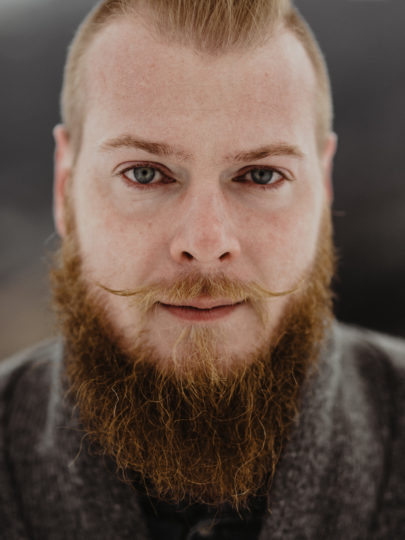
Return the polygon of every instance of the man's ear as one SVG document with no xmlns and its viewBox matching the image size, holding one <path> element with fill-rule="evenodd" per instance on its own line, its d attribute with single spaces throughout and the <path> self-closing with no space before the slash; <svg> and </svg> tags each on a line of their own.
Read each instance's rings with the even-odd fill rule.
<svg viewBox="0 0 405 540">
<path fill-rule="evenodd" d="M 336 133 L 331 132 L 328 137 L 325 145 L 322 157 L 322 166 L 323 178 L 324 186 L 326 194 L 326 198 L 329 205 L 332 205 L 333 200 L 334 196 L 333 191 L 333 181 L 332 177 L 333 169 L 333 162 L 335 154 L 337 149 L 338 139 Z"/>
<path fill-rule="evenodd" d="M 54 196 L 53 201 L 54 221 L 57 232 L 63 238 L 66 234 L 66 224 L 65 220 L 67 199 L 67 183 L 71 176 L 73 164 L 72 161 L 72 155 L 68 133 L 64 125 L 57 125 L 53 131 L 55 142 L 54 167 Z"/>
</svg>

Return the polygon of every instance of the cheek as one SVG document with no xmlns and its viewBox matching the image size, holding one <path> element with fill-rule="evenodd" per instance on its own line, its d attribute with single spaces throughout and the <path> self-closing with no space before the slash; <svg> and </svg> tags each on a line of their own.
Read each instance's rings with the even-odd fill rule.
<svg viewBox="0 0 405 540">
<path fill-rule="evenodd" d="M 102 280 L 104 284 L 113 288 L 127 288 L 135 285 L 150 271 L 154 261 L 157 261 L 159 250 L 157 239 L 161 237 L 156 230 L 165 231 L 158 220 L 151 219 L 150 215 L 146 217 L 142 212 L 121 212 L 111 203 L 111 199 L 98 192 L 90 197 L 90 189 L 83 185 L 76 194 L 75 214 L 77 231 L 85 272 L 93 280 Z"/>
<path fill-rule="evenodd" d="M 249 245 L 250 257 L 255 263 L 256 268 L 261 270 L 260 276 L 269 287 L 274 289 L 285 290 L 295 286 L 297 282 L 310 267 L 315 257 L 321 216 L 321 203 L 315 200 L 306 201 L 302 200 L 289 208 L 258 217 L 252 218 L 250 222 L 255 221 L 254 229 L 256 233 Z"/>
</svg>

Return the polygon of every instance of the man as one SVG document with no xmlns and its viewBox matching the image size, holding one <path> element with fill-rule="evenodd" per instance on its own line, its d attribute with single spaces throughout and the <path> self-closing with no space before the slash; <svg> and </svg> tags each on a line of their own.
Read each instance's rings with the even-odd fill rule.
<svg viewBox="0 0 405 540">
<path fill-rule="evenodd" d="M 330 220 L 332 162 L 337 142 L 332 130 L 332 105 L 326 66 L 312 34 L 288 0 L 247 1 L 103 0 L 81 25 L 68 55 L 62 98 L 63 125 L 56 126 L 55 221 L 62 243 L 51 274 L 55 307 L 63 339 L 51 341 L 1 364 L 1 525 L 4 538 L 70 539 L 75 538 L 206 538 L 315 539 L 402 538 L 405 530 L 403 451 L 404 345 L 400 341 L 336 324 L 332 316 L 330 283 L 335 269 Z"/>
</svg>

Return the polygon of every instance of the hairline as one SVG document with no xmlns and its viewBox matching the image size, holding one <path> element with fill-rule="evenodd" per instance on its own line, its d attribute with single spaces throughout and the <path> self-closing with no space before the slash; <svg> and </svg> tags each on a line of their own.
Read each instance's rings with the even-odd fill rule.
<svg viewBox="0 0 405 540">
<path fill-rule="evenodd" d="M 308 43 L 301 30 L 294 27 L 291 23 L 291 15 L 301 17 L 294 7 L 292 12 L 284 16 L 271 25 L 265 38 L 255 43 L 242 43 L 218 49 L 205 49 L 191 39 L 181 39 L 178 35 L 175 43 L 193 50 L 198 54 L 203 54 L 212 56 L 237 52 L 246 53 L 258 49 L 270 40 L 276 32 L 286 31 L 294 37 L 302 47 L 312 67 L 314 79 L 314 108 L 316 137 L 319 154 L 321 154 L 323 145 L 328 134 L 332 130 L 333 112 L 333 106 L 331 102 L 331 91 L 327 68 L 322 53 L 312 32 L 305 20 L 301 18 L 300 23 L 303 23 L 313 39 L 313 43 Z M 81 112 L 79 123 L 79 129 L 75 131 L 66 119 L 66 86 L 64 81 L 62 96 L 62 118 L 69 135 L 73 140 L 73 154 L 76 160 L 81 150 L 86 112 L 85 104 L 88 98 L 86 69 L 88 65 L 86 59 L 92 46 L 99 35 L 108 27 L 128 15 L 137 16 L 154 33 L 154 37 L 161 42 L 170 44 L 169 37 L 175 35 L 174 32 L 158 35 L 157 31 L 157 24 L 152 23 L 148 16 L 140 12 L 139 7 L 123 7 L 121 11 L 112 13 L 101 20 L 91 21 L 93 31 L 88 32 L 87 38 L 83 42 L 83 49 L 77 59 L 77 64 L 75 72 L 76 82 L 79 77 L 83 84 L 80 101 L 77 107 Z M 325 102 L 327 102 L 328 110 L 327 118 L 328 126 L 321 126 L 321 119 L 325 125 Z M 314 56 L 318 56 L 318 66 Z M 307 49 L 312 48 L 312 53 Z M 91 11 L 88 17 L 91 18 Z"/>
</svg>

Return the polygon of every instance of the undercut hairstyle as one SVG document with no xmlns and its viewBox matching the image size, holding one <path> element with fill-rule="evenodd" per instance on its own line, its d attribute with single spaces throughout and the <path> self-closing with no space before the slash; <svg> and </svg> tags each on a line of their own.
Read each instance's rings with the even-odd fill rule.
<svg viewBox="0 0 405 540">
<path fill-rule="evenodd" d="M 316 135 L 318 150 L 322 152 L 333 123 L 333 107 L 329 75 L 324 58 L 316 39 L 308 25 L 290 0 L 113 0 L 103 0 L 89 13 L 80 26 L 71 44 L 66 62 L 61 100 L 62 120 L 68 132 L 74 156 L 77 157 L 81 146 L 83 125 L 85 116 L 86 85 L 84 68 L 86 53 L 94 38 L 102 29 L 115 20 L 121 17 L 139 16 L 147 20 L 152 31 L 155 31 L 160 40 L 192 47 L 197 51 L 211 55 L 218 55 L 237 50 L 244 51 L 263 45 L 271 36 L 276 29 L 284 28 L 293 33 L 303 46 L 313 66 L 317 82 L 315 101 L 316 127 Z"/>
</svg>

